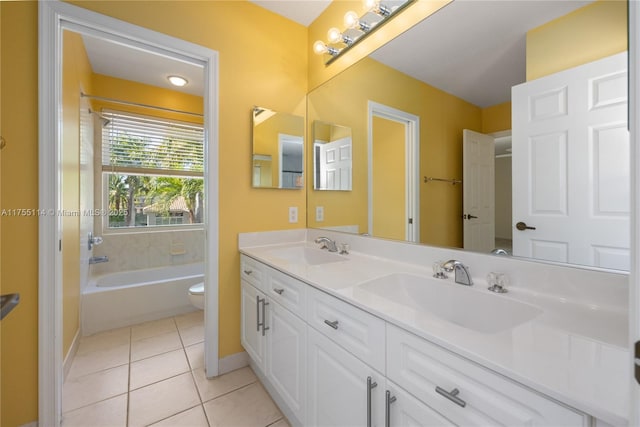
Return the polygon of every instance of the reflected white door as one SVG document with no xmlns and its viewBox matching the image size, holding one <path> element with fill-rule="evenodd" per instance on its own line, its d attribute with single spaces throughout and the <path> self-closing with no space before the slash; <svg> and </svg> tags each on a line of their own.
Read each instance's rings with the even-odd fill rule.
<svg viewBox="0 0 640 427">
<path fill-rule="evenodd" d="M 351 149 L 352 145 L 350 137 L 326 143 L 316 143 L 318 150 L 320 169 L 320 189 L 333 190 L 351 190 L 351 178 L 352 158 Z"/>
<path fill-rule="evenodd" d="M 626 52 L 516 86 L 512 91 L 513 127 L 513 187 L 514 255 L 561 262 L 624 270 L 629 270 L 630 189 L 629 135 L 627 129 L 627 57 Z"/>
<path fill-rule="evenodd" d="M 495 146 L 494 137 L 465 129 L 463 133 L 463 227 L 464 249 L 480 252 L 488 253 L 495 248 Z"/>
</svg>

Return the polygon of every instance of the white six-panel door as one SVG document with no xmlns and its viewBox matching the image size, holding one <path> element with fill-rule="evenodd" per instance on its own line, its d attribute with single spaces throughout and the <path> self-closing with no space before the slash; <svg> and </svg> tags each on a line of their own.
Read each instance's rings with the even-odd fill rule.
<svg viewBox="0 0 640 427">
<path fill-rule="evenodd" d="M 516 86 L 512 89 L 513 151 L 513 255 L 560 262 L 615 269 L 628 270 L 630 262 L 630 185 L 629 136 L 627 128 L 627 57 L 626 52 Z M 522 230 L 515 227 L 518 222 L 527 227 Z"/>
<path fill-rule="evenodd" d="M 352 162 L 352 146 L 351 137 L 347 137 L 338 140 L 326 143 L 316 143 L 319 148 L 320 178 L 320 189 L 331 190 L 351 190 Z"/>
<path fill-rule="evenodd" d="M 495 142 L 492 136 L 464 129 L 463 134 L 463 229 L 464 249 L 480 252 L 488 253 L 495 248 Z"/>
</svg>

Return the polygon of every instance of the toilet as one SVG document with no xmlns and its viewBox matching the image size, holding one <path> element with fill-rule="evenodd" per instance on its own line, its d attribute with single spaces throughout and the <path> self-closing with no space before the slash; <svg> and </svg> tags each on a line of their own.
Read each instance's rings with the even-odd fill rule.
<svg viewBox="0 0 640 427">
<path fill-rule="evenodd" d="M 189 295 L 189 299 L 193 306 L 197 307 L 199 309 L 204 309 L 204 282 L 203 282 L 192 285 L 189 289 L 188 293 Z"/>
</svg>

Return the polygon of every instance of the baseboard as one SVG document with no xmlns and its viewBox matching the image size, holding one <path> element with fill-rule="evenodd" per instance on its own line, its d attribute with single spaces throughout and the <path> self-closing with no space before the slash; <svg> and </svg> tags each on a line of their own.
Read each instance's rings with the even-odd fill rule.
<svg viewBox="0 0 640 427">
<path fill-rule="evenodd" d="M 20 426 L 21 427 L 38 427 L 38 421 L 34 421 Z"/>
<path fill-rule="evenodd" d="M 227 356 L 219 360 L 218 366 L 219 370 L 219 376 L 229 372 L 245 367 L 249 365 L 249 358 L 247 353 L 245 351 Z"/>
<path fill-rule="evenodd" d="M 64 360 L 63 365 L 63 382 L 65 381 L 70 370 L 74 359 L 78 350 L 80 342 L 81 332 L 79 328 L 75 335 L 70 348 Z"/>
</svg>

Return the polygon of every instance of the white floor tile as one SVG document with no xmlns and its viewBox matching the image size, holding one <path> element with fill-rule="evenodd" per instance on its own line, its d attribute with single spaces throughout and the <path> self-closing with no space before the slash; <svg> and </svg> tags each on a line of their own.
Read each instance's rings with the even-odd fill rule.
<svg viewBox="0 0 640 427">
<path fill-rule="evenodd" d="M 209 426 L 202 404 L 195 407 L 175 415 L 152 425 L 152 426 L 157 427 L 207 427 Z"/>
<path fill-rule="evenodd" d="M 67 379 L 63 388 L 63 401 L 62 410 L 65 412 L 85 406 L 118 395 L 128 392 L 128 385 L 129 365 L 124 365 L 119 367 L 114 368 L 83 376 Z"/>
<path fill-rule="evenodd" d="M 117 347 L 128 345 L 130 342 L 130 338 L 131 332 L 129 327 L 127 327 L 99 333 L 81 338 L 78 348 L 77 354 L 81 355 L 97 351 L 102 351 Z"/>
<path fill-rule="evenodd" d="M 196 311 L 177 316 L 175 318 L 176 323 L 179 329 L 182 328 L 187 328 L 191 326 L 200 325 L 204 325 L 204 310 L 198 310 Z"/>
<path fill-rule="evenodd" d="M 62 427 L 126 427 L 127 423 L 127 395 L 123 394 L 79 409 L 64 413 L 62 423 Z"/>
<path fill-rule="evenodd" d="M 251 368 L 247 367 L 223 375 L 212 379 L 207 379 L 203 368 L 199 368 L 193 371 L 193 373 L 202 401 L 205 402 L 256 382 L 257 378 Z"/>
<path fill-rule="evenodd" d="M 129 343 L 111 348 L 95 351 L 76 354 L 68 375 L 68 379 L 82 376 L 115 367 L 128 364 L 129 360 L 130 348 Z"/>
<path fill-rule="evenodd" d="M 281 413 L 264 389 L 259 383 L 255 383 L 205 403 L 204 406 L 209 422 L 212 427 L 228 427 L 267 426 L 282 418 Z"/>
<path fill-rule="evenodd" d="M 135 361 L 182 348 L 182 344 L 177 331 L 174 331 L 134 341 L 132 341 L 131 348 L 131 360 Z"/>
<path fill-rule="evenodd" d="M 148 425 L 174 415 L 187 409 L 201 404 L 190 372 L 138 389 L 130 392 L 129 405 L 129 426 L 131 427 Z"/>
<path fill-rule="evenodd" d="M 204 369 L 204 342 L 185 347 L 185 349 L 188 359 L 190 367 L 192 370 L 200 368 Z"/>
<path fill-rule="evenodd" d="M 204 325 L 193 325 L 191 326 L 179 328 L 179 332 L 182 342 L 184 346 L 189 346 L 194 344 L 199 343 L 204 341 Z"/>
<path fill-rule="evenodd" d="M 131 363 L 130 386 L 130 390 L 134 390 L 141 387 L 172 377 L 190 371 L 184 350 L 180 349 L 169 352 Z"/>
<path fill-rule="evenodd" d="M 131 327 L 131 335 L 132 341 L 136 341 L 176 331 L 177 330 L 174 318 L 167 318 L 148 322 L 137 325 Z"/>
</svg>

